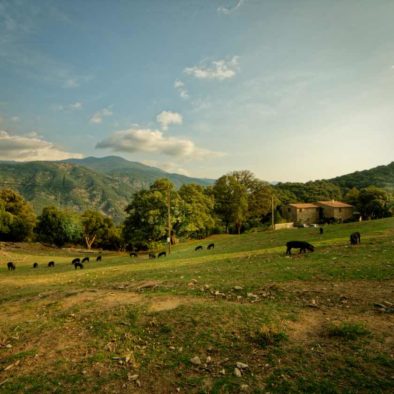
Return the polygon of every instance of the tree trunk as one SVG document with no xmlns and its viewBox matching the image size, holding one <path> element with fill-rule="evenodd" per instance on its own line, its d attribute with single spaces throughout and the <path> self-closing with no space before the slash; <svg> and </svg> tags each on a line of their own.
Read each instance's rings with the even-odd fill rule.
<svg viewBox="0 0 394 394">
<path fill-rule="evenodd" d="M 94 235 L 91 239 L 87 236 L 85 236 L 85 241 L 88 249 L 90 250 L 92 245 L 94 242 L 96 238 L 96 235 Z"/>
</svg>

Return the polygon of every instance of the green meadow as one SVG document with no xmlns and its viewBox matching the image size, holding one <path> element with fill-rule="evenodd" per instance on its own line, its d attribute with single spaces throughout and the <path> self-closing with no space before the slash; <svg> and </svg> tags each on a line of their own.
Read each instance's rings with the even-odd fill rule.
<svg viewBox="0 0 394 394">
<path fill-rule="evenodd" d="M 103 253 L 102 262 L 95 262 L 96 252 L 48 248 L 35 244 L 2 244 L 0 254 L 0 393 L 77 393 L 81 392 L 190 393 L 386 393 L 394 391 L 394 218 L 366 222 L 325 226 L 323 235 L 315 228 L 252 232 L 240 235 L 216 235 L 204 240 L 181 243 L 173 247 L 170 256 L 153 260 L 142 254 L 135 259 L 124 253 Z M 316 246 L 313 253 L 285 255 L 286 241 L 305 240 Z M 90 256 L 83 270 L 75 270 L 71 263 L 72 258 Z M 349 234 L 360 230 L 362 244 L 350 247 Z M 7 261 L 15 262 L 16 271 L 7 271 Z M 47 268 L 48 261 L 55 261 L 55 268 Z M 213 242 L 216 248 L 207 251 L 207 245 Z M 201 251 L 193 251 L 198 244 L 205 248 Z M 36 270 L 31 267 L 35 261 L 40 265 Z"/>
</svg>

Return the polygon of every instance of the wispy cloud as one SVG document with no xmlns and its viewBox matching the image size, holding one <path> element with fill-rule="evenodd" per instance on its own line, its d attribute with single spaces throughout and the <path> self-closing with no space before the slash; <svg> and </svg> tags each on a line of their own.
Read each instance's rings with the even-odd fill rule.
<svg viewBox="0 0 394 394">
<path fill-rule="evenodd" d="M 63 86 L 66 88 L 75 88 L 79 87 L 79 83 L 76 78 L 69 78 L 64 82 Z"/>
<path fill-rule="evenodd" d="M 58 105 L 52 106 L 52 109 L 58 111 L 77 111 L 82 110 L 83 106 L 83 103 L 79 101 L 76 101 L 76 102 L 66 105 Z"/>
<path fill-rule="evenodd" d="M 169 125 L 174 124 L 180 125 L 183 121 L 183 118 L 181 114 L 175 112 L 167 111 L 162 111 L 161 113 L 157 115 L 156 119 L 159 124 L 160 124 L 162 129 L 164 130 L 168 130 Z"/>
<path fill-rule="evenodd" d="M 235 4 L 232 8 L 231 6 L 229 7 L 221 6 L 217 8 L 217 10 L 218 12 L 223 14 L 228 15 L 232 13 L 241 7 L 245 0 L 236 0 Z"/>
<path fill-rule="evenodd" d="M 83 158 L 81 154 L 65 152 L 51 143 L 45 140 L 34 132 L 23 136 L 10 134 L 6 131 L 0 129 L 0 155 L 3 160 L 26 161 L 41 160 L 62 160 L 70 158 Z"/>
<path fill-rule="evenodd" d="M 159 130 L 145 129 L 129 129 L 115 132 L 108 138 L 98 143 L 95 148 L 106 149 L 110 149 L 116 152 L 123 152 L 134 153 L 139 152 L 157 154 L 162 154 L 174 157 L 192 159 L 200 159 L 223 156 L 221 152 L 215 152 L 200 148 L 195 145 L 193 141 L 187 139 L 177 138 L 166 136 Z"/>
<path fill-rule="evenodd" d="M 185 99 L 185 100 L 189 99 L 189 95 L 185 85 L 181 80 L 176 80 L 174 83 L 174 87 L 177 91 L 181 98 Z"/>
<path fill-rule="evenodd" d="M 93 114 L 89 121 L 90 123 L 95 124 L 101 124 L 103 120 L 104 117 L 109 117 L 113 115 L 113 114 L 112 110 L 108 107 L 100 110 Z"/>
<path fill-rule="evenodd" d="M 192 67 L 188 67 L 184 69 L 184 73 L 192 76 L 198 79 L 223 80 L 233 78 L 239 70 L 239 56 L 235 56 L 228 60 L 221 59 L 223 60 L 212 61 L 210 65 L 208 65 L 204 62 L 200 65 Z"/>
</svg>

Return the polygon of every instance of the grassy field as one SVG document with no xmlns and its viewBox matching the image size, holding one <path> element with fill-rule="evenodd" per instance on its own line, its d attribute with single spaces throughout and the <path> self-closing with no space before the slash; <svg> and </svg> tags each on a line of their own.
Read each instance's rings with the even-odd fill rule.
<svg viewBox="0 0 394 394">
<path fill-rule="evenodd" d="M 103 254 L 103 261 L 86 263 L 84 269 L 76 271 L 70 263 L 72 258 L 86 255 L 78 251 L 49 249 L 34 245 L 3 244 L 0 253 L 0 393 L 77 393 L 81 392 L 192 393 L 357 393 L 386 393 L 394 391 L 394 219 L 328 226 L 322 236 L 313 228 L 231 235 L 217 235 L 206 240 L 176 245 L 171 256 L 149 261 L 145 255 L 133 259 L 124 254 Z M 315 252 L 285 257 L 285 243 L 290 240 L 306 240 L 315 246 Z M 349 246 L 349 233 L 361 231 L 361 245 Z M 9 260 L 15 262 L 17 270 L 8 272 L 6 265 Z M 206 245 L 215 242 L 215 250 L 207 251 Z M 194 246 L 204 245 L 204 251 L 194 252 Z M 56 261 L 55 269 L 45 266 L 52 260 Z M 39 262 L 39 269 L 32 269 L 33 262 Z"/>
</svg>

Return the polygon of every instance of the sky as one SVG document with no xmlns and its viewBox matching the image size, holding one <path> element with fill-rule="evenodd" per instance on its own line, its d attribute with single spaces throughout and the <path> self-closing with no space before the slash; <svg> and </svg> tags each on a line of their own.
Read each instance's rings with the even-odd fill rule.
<svg viewBox="0 0 394 394">
<path fill-rule="evenodd" d="M 217 178 L 231 171 L 247 169 L 265 181 L 304 181 L 329 178 L 390 163 L 394 158 L 394 1 L 390 0 L 29 0 L 0 0 L 0 160 L 60 160 L 71 157 L 115 155 L 170 171 L 196 177 Z"/>
</svg>

